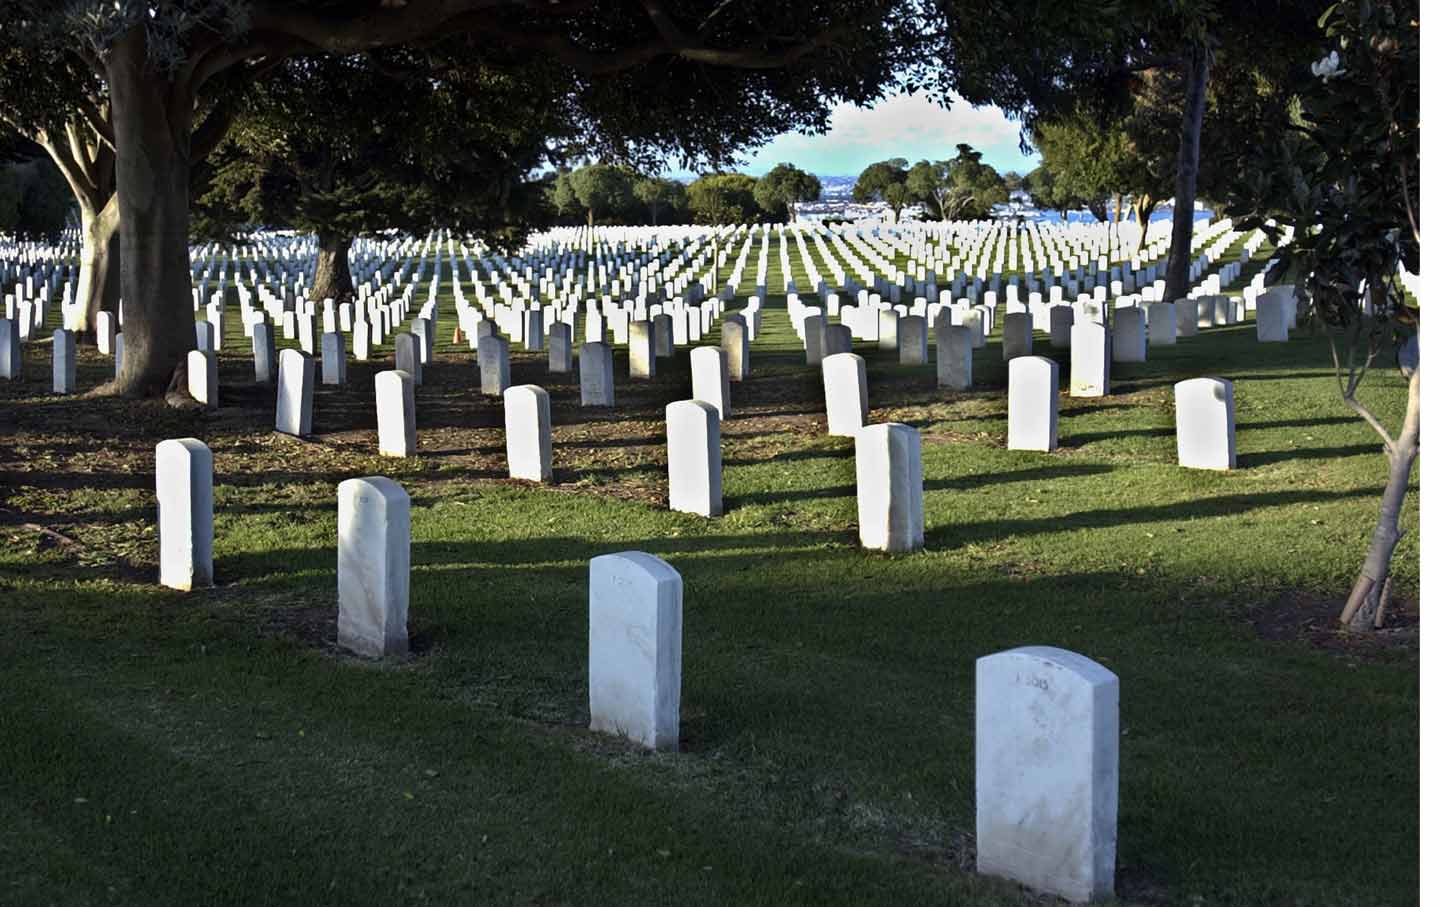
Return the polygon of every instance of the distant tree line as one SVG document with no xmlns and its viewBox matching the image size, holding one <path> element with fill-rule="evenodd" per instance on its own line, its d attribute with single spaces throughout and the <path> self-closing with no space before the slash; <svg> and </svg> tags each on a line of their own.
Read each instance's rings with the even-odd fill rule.
<svg viewBox="0 0 1440 907">
<path fill-rule="evenodd" d="M 600 162 L 556 174 L 550 178 L 549 200 L 555 221 L 564 224 L 653 224 L 699 223 L 714 224 L 794 221 L 799 203 L 820 198 L 819 178 L 788 163 L 779 164 L 761 178 L 735 172 L 706 173 L 687 185 L 677 180 L 644 175 L 635 169 Z"/>
</svg>

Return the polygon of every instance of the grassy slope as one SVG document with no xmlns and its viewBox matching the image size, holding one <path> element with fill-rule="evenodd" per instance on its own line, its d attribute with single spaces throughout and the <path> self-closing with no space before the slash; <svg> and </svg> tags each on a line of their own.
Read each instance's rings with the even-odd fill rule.
<svg viewBox="0 0 1440 907">
<path fill-rule="evenodd" d="M 374 458 L 369 366 L 352 364 L 350 389 L 319 391 L 312 445 L 269 436 L 266 396 L 244 386 L 250 367 L 235 345 L 221 368 L 228 408 L 212 418 L 40 395 L 48 350 L 31 347 L 31 382 L 0 388 L 0 506 L 6 507 L 0 582 L 0 901 L 19 903 L 510 902 L 1027 902 L 1023 891 L 971 875 L 973 659 L 1032 642 L 1065 646 L 1103 661 L 1122 681 L 1121 890 L 1129 900 L 1252 904 L 1413 902 L 1417 891 L 1417 666 L 1409 650 L 1324 652 L 1300 641 L 1261 638 L 1252 625 L 1308 602 L 1305 618 L 1325 622 L 1357 566 L 1378 502 L 1384 467 L 1373 435 L 1340 405 L 1320 340 L 1257 347 L 1251 327 L 1215 330 L 1117 370 L 1112 397 L 1062 402 L 1061 452 L 1046 456 L 1004 450 L 1004 372 L 996 339 L 975 358 L 976 393 L 940 393 L 866 344 L 873 416 L 917 425 L 925 434 L 927 551 L 897 558 L 857 551 L 850 445 L 825 436 L 818 375 L 805 369 L 781 307 L 768 311 L 752 381 L 734 387 L 736 418 L 723 426 L 727 515 L 713 522 L 663 511 L 663 402 L 689 395 L 684 356 L 665 363 L 653 387 L 629 384 L 619 358 L 620 413 L 580 412 L 573 380 L 547 377 L 540 356 L 514 353 L 515 380 L 546 384 L 555 398 L 557 489 L 505 483 L 499 405 L 475 393 L 473 366 L 448 344 L 453 314 L 440 327 L 442 357 L 420 390 L 421 458 L 400 462 Z M 585 732 L 585 568 L 588 557 L 629 547 L 654 552 L 678 567 L 687 585 L 682 754 L 650 757 Z M 411 623 L 420 655 L 372 666 L 333 653 L 334 485 L 346 476 L 383 473 L 399 478 L 415 499 Z M 188 596 L 155 589 L 149 449 L 156 437 L 201 436 L 217 451 L 217 590 Z M 1204 373 L 1235 379 L 1241 469 L 1228 475 L 1174 467 L 1172 382 Z M 1404 403 L 1399 381 L 1377 373 L 1367 392 L 1382 417 L 1395 422 Z M 1405 598 L 1416 593 L 1415 534 L 1403 540 L 1395 567 Z M 770 305 L 782 306 L 777 241 L 771 245 Z M 80 544 L 56 544 L 17 523 L 49 525 Z M 106 364 L 87 354 L 81 387 L 97 384 Z"/>
</svg>

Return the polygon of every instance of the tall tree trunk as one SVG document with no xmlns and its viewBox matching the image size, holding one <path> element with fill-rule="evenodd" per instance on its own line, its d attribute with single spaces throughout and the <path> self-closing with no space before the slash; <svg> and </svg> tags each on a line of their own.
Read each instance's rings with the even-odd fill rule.
<svg viewBox="0 0 1440 907">
<path fill-rule="evenodd" d="M 318 235 L 318 249 L 310 293 L 311 299 L 322 300 L 328 298 L 334 299 L 337 303 L 353 300 L 356 293 L 348 263 L 348 254 L 354 238 L 347 235 L 321 231 Z"/>
<path fill-rule="evenodd" d="M 1419 453 L 1420 407 L 1420 370 L 1417 364 L 1409 379 L 1409 393 L 1406 415 L 1401 433 L 1387 453 L 1389 464 L 1389 475 L 1382 497 L 1380 513 L 1361 572 L 1354 585 L 1340 619 L 1341 623 L 1353 630 L 1362 631 L 1374 629 L 1388 593 L 1390 564 L 1396 547 L 1401 537 L 1400 518 L 1414 462 Z"/>
<path fill-rule="evenodd" d="M 93 332 L 98 311 L 116 311 L 121 297 L 121 260 L 119 224 L 120 214 L 118 198 L 113 193 L 103 207 L 97 211 L 84 201 L 80 203 L 82 245 L 80 253 L 80 269 L 75 298 L 77 317 L 67 328 L 83 333 Z"/>
<path fill-rule="evenodd" d="M 121 285 L 125 306 L 126 349 L 121 372 L 103 391 L 130 396 L 161 396 L 183 371 L 186 353 L 195 348 L 188 246 L 189 191 L 193 98 L 148 66 L 144 25 L 134 27 L 115 41 L 105 61 L 117 150 L 116 179 L 120 216 Z"/>
<path fill-rule="evenodd" d="M 1136 206 L 1136 214 L 1141 230 L 1139 242 L 1142 249 L 1146 242 L 1149 227 L 1158 199 L 1147 194 L 1142 196 L 1140 201 Z"/>
<path fill-rule="evenodd" d="M 1189 289 L 1189 274 L 1193 233 L 1194 209 L 1199 160 L 1201 131 L 1205 107 L 1210 59 L 1209 49 L 1204 39 L 1196 39 L 1188 50 L 1185 66 L 1185 103 L 1177 162 L 1171 245 L 1167 269 L 1164 301 L 1173 302 L 1185 296 Z"/>
</svg>

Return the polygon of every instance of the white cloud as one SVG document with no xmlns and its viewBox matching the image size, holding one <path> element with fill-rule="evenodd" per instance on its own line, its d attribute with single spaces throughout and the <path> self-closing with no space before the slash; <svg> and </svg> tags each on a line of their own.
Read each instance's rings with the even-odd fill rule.
<svg viewBox="0 0 1440 907">
<path fill-rule="evenodd" d="M 977 108 L 955 97 L 948 111 L 921 95 L 895 95 L 867 109 L 845 103 L 832 112 L 830 131 L 813 137 L 790 132 L 757 149 L 740 169 L 758 176 L 784 160 L 821 175 L 857 175 L 868 163 L 898 157 L 913 161 L 954 157 L 956 144 L 966 143 L 982 152 L 985 161 L 1003 172 L 1011 169 L 1024 173 L 1038 163 L 1038 157 L 1019 153 L 1019 124 L 1006 119 L 997 107 Z"/>
</svg>

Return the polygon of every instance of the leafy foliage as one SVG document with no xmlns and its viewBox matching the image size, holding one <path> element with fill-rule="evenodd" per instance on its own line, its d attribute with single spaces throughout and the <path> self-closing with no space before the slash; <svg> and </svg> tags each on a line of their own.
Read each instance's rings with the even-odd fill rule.
<svg viewBox="0 0 1440 907">
<path fill-rule="evenodd" d="M 205 191 L 197 198 L 196 232 L 208 236 L 224 235 L 238 224 L 262 224 L 351 237 L 392 227 L 419 233 L 438 226 L 485 234 L 494 241 L 519 240 L 522 225 L 540 218 L 529 177 L 545 153 L 548 137 L 564 132 L 553 102 L 529 80 L 476 67 L 451 69 L 417 79 L 405 69 L 382 71 L 372 57 L 308 57 L 292 59 L 276 75 L 248 91 L 226 144 L 219 150 Z M 380 99 L 405 91 L 406 104 L 382 107 Z M 500 118 L 494 110 L 525 108 L 526 118 Z"/>
<path fill-rule="evenodd" d="M 1414 0 L 1387 2 L 1344 0 L 1331 8 L 1322 20 L 1329 46 L 1323 49 L 1339 55 L 1337 72 L 1319 63 L 1299 98 L 1290 123 L 1278 124 L 1277 140 L 1250 147 L 1251 165 L 1232 202 L 1244 225 L 1262 227 L 1278 240 L 1283 231 L 1293 230 L 1293 240 L 1279 250 L 1284 266 L 1272 272 L 1278 279 L 1289 272 L 1306 275 L 1301 286 L 1323 325 L 1368 348 L 1371 359 L 1382 346 L 1416 329 L 1419 303 L 1407 298 L 1396 277 L 1400 265 L 1417 274 L 1420 267 L 1419 215 L 1419 8 Z"/>
<path fill-rule="evenodd" d="M 763 220 L 771 221 L 784 219 L 788 215 L 783 206 L 778 210 L 764 208 L 757 199 L 756 188 L 759 180 L 749 175 L 737 173 L 713 173 L 703 175 L 691 183 L 686 188 L 689 209 L 695 222 L 707 224 L 750 223 Z"/>
<path fill-rule="evenodd" d="M 758 181 L 754 190 L 757 202 L 762 209 L 769 211 L 784 210 L 790 220 L 794 220 L 796 205 L 802 201 L 817 201 L 821 195 L 821 186 L 818 177 L 789 163 L 782 163 L 777 165 Z"/>
</svg>

